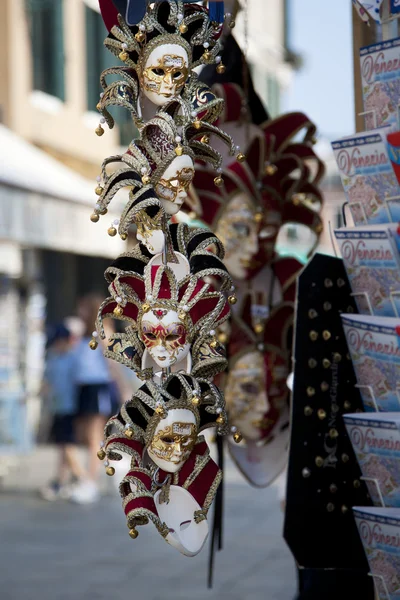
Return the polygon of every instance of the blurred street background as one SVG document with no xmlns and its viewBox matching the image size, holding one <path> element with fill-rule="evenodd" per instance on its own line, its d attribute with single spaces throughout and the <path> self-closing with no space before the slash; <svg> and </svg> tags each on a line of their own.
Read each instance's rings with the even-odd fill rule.
<svg viewBox="0 0 400 600">
<path fill-rule="evenodd" d="M 58 459 L 54 445 L 49 444 L 52 415 L 43 386 L 46 347 L 52 327 L 66 323 L 75 343 L 86 333 L 78 309 L 80 300 L 90 294 L 106 294 L 103 272 L 113 259 L 136 241 L 108 237 L 106 229 L 119 214 L 117 205 L 96 225 L 88 220 L 96 199 L 94 191 L 103 158 L 125 149 L 135 133 L 126 110 L 113 113 L 118 125 L 99 139 L 94 133 L 99 121 L 96 106 L 100 91 L 99 74 L 115 60 L 101 45 L 106 34 L 96 0 L 2 0 L 0 29 L 0 337 L 0 600 L 77 600 L 133 597 L 145 600 L 197 598 L 292 600 L 296 587 L 294 563 L 282 539 L 281 491 L 275 486 L 265 490 L 252 490 L 229 463 L 226 476 L 225 550 L 216 556 L 214 590 L 206 591 L 207 552 L 192 560 L 182 557 L 161 540 L 150 526 L 134 541 L 129 539 L 113 479 L 100 482 L 106 493 L 96 504 L 80 505 L 61 500 L 46 502 L 38 494 L 55 476 Z M 330 140 L 354 131 L 350 1 L 323 2 L 316 0 L 249 0 L 249 40 L 244 40 L 243 23 L 239 17 L 235 34 L 247 53 L 257 90 L 273 118 L 287 110 L 303 110 L 320 127 L 316 150 L 327 163 L 324 215 L 326 224 L 341 225 L 342 190 L 330 148 Z M 298 256 L 309 246 L 308 233 L 288 225 L 282 232 L 278 246 L 283 254 L 295 245 Z M 327 226 L 321 240 L 321 251 L 333 253 Z M 127 377 L 121 386 L 130 389 Z"/>
</svg>

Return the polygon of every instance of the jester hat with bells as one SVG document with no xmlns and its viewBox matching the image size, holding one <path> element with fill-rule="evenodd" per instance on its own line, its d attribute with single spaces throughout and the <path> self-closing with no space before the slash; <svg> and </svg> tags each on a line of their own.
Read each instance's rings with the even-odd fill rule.
<svg viewBox="0 0 400 600">
<path fill-rule="evenodd" d="M 210 134 L 224 142 L 234 155 L 236 149 L 231 138 L 217 127 L 199 121 L 195 126 L 189 122 L 180 129 L 164 106 L 141 130 L 140 139 L 134 140 L 124 154 L 109 157 L 103 161 L 101 180 L 96 191 L 99 196 L 91 219 L 98 222 L 100 215 L 105 214 L 111 201 L 120 189 L 130 187 L 129 200 L 123 211 L 119 224 L 119 233 L 125 240 L 129 226 L 133 223 L 150 230 L 163 228 L 166 216 L 162 201 L 175 203 L 176 189 L 169 182 L 162 179 L 163 174 L 177 157 L 187 155 L 192 161 L 200 160 L 215 169 L 220 169 L 222 159 L 220 153 L 213 149 L 209 143 Z M 194 174 L 192 168 L 185 168 L 181 176 L 187 178 L 180 182 L 185 189 L 189 187 Z M 112 165 L 114 170 L 110 175 L 107 168 Z"/>
<path fill-rule="evenodd" d="M 209 427 L 216 427 L 218 434 L 228 434 L 228 429 L 223 397 L 216 386 L 203 379 L 196 379 L 186 374 L 170 375 L 161 386 L 149 381 L 138 390 L 131 400 L 124 404 L 119 414 L 109 420 L 105 428 L 105 440 L 99 457 L 107 460 L 107 466 L 110 460 L 121 460 L 123 453 L 131 457 L 131 468 L 121 483 L 120 488 L 125 513 L 131 529 L 147 523 L 150 518 L 165 538 L 165 528 L 159 519 L 153 497 L 155 492 L 161 488 L 168 500 L 169 485 L 178 485 L 189 491 L 201 507 L 201 514 L 196 515 L 199 521 L 206 518 L 208 509 L 212 502 L 221 479 L 221 473 L 216 464 L 210 459 L 208 448 L 200 432 Z M 147 452 L 154 439 L 157 427 L 161 420 L 166 418 L 168 411 L 176 409 L 187 409 L 194 415 L 195 427 L 195 443 L 191 445 L 184 462 L 179 471 L 173 474 L 163 471 L 150 461 Z"/>
<path fill-rule="evenodd" d="M 202 64 L 217 64 L 217 70 L 224 70 L 219 54 L 220 46 L 218 39 L 222 28 L 216 21 L 210 22 L 208 10 L 204 7 L 196 6 L 181 2 L 157 2 L 148 8 L 144 17 L 139 23 L 127 24 L 126 19 L 127 11 L 123 11 L 124 16 L 120 15 L 111 0 L 100 0 L 101 12 L 109 34 L 104 43 L 107 48 L 124 63 L 123 67 L 114 67 L 104 70 L 101 77 L 103 92 L 97 107 L 111 129 L 114 125 L 114 120 L 107 110 L 109 106 L 121 106 L 129 110 L 136 125 L 140 127 L 144 122 L 138 108 L 140 89 L 144 84 L 149 86 L 149 81 L 144 82 L 145 66 L 150 55 L 157 47 L 174 44 L 181 47 L 188 56 L 188 65 L 183 65 L 180 71 L 175 69 L 175 78 L 170 81 L 176 84 L 176 92 L 187 105 L 195 120 L 199 119 L 212 123 L 217 119 L 222 109 L 222 101 L 213 94 L 207 85 L 199 81 L 193 69 Z M 149 74 L 150 80 L 158 81 L 168 76 L 163 66 L 158 69 L 152 69 Z M 124 79 L 107 83 L 107 77 L 119 75 Z M 164 67 L 175 65 L 172 55 L 169 64 Z M 101 124 L 98 133 L 102 135 Z"/>
<path fill-rule="evenodd" d="M 224 356 L 224 349 L 215 338 L 215 329 L 229 318 L 230 309 L 224 294 L 216 291 L 213 287 L 197 277 L 189 275 L 178 282 L 170 268 L 166 266 L 154 266 L 149 264 L 145 267 L 143 276 L 133 272 L 116 274 L 109 288 L 111 296 L 104 301 L 100 308 L 96 326 L 98 333 L 103 340 L 106 336 L 103 325 L 104 318 L 117 319 L 125 325 L 125 332 L 111 334 L 105 355 L 131 368 L 142 378 L 148 379 L 153 376 L 153 367 L 142 370 L 142 358 L 144 353 L 146 336 L 142 332 L 141 325 L 144 315 L 150 312 L 162 316 L 170 310 L 177 312 L 192 358 L 192 373 L 197 376 L 211 378 L 226 367 L 226 360 Z"/>
<path fill-rule="evenodd" d="M 221 242 L 210 230 L 203 228 L 193 228 L 184 223 L 171 223 L 168 227 L 168 232 L 174 252 L 178 252 L 188 260 L 191 276 L 209 281 L 212 277 L 212 285 L 221 292 L 230 290 L 232 286 L 232 280 L 223 262 L 224 254 L 224 248 Z M 153 256 L 142 243 L 136 245 L 132 250 L 120 255 L 105 271 L 105 278 L 110 285 L 116 277 L 121 277 L 128 274 L 135 273 L 143 276 L 145 267 L 153 257 Z"/>
</svg>

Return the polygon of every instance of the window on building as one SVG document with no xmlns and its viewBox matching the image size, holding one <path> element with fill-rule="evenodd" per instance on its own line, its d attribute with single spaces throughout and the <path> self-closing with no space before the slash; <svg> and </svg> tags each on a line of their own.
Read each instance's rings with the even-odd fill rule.
<svg viewBox="0 0 400 600">
<path fill-rule="evenodd" d="M 280 89 L 278 81 L 275 76 L 271 75 L 267 75 L 267 104 L 269 112 L 271 117 L 275 117 L 279 115 L 280 109 Z"/>
<path fill-rule="evenodd" d="M 102 90 L 100 83 L 100 75 L 103 70 L 109 67 L 118 65 L 119 60 L 107 49 L 106 49 L 103 42 L 107 35 L 107 31 L 102 18 L 100 14 L 87 6 L 85 6 L 86 32 L 86 52 L 87 94 L 87 109 L 91 111 L 96 111 L 96 106 L 99 99 L 99 95 Z M 127 110 L 120 107 L 111 107 L 109 110 L 118 125 L 121 145 L 128 146 L 131 141 L 137 134 L 137 130 L 134 125 L 130 114 Z M 108 76 L 107 81 L 112 82 L 112 76 Z"/>
<path fill-rule="evenodd" d="M 31 42 L 33 66 L 33 89 L 42 91 L 64 100 L 65 96 L 64 77 L 64 47 L 63 24 L 63 0 L 27 0 L 27 4 L 30 23 Z"/>
</svg>

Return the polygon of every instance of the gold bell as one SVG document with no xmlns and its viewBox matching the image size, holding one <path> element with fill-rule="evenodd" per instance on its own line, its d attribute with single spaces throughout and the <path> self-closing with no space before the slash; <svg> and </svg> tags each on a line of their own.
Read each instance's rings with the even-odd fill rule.
<svg viewBox="0 0 400 600">
<path fill-rule="evenodd" d="M 96 340 L 95 339 L 91 339 L 89 343 L 89 345 L 90 349 L 95 350 L 98 346 L 98 344 Z"/>
<path fill-rule="evenodd" d="M 234 440 L 236 443 L 240 443 L 241 442 L 243 438 L 240 432 L 238 432 L 233 435 Z"/>
<path fill-rule="evenodd" d="M 324 368 L 328 369 L 331 365 L 331 361 L 329 359 L 325 358 L 324 358 L 322 362 Z"/>
<path fill-rule="evenodd" d="M 228 295 L 228 300 L 229 304 L 234 305 L 237 303 L 237 297 L 234 295 L 230 295 L 229 297 Z"/>
<path fill-rule="evenodd" d="M 246 155 L 244 153 L 240 152 L 239 152 L 236 157 L 237 161 L 241 163 L 245 161 L 246 159 Z"/>
<path fill-rule="evenodd" d="M 254 328 L 255 333 L 259 334 L 263 333 L 264 329 L 264 325 L 261 323 L 257 323 Z"/>
<path fill-rule="evenodd" d="M 103 191 L 103 187 L 99 185 L 99 186 L 96 187 L 95 190 L 96 195 L 100 196 L 101 195 Z"/>
<path fill-rule="evenodd" d="M 129 429 L 128 427 L 125 431 L 126 438 L 127 436 L 130 440 L 133 437 L 134 433 L 133 429 L 129 427 Z"/>
<path fill-rule="evenodd" d="M 193 395 L 192 400 L 193 405 L 198 406 L 200 403 L 200 398 L 198 396 L 194 396 Z"/>
<path fill-rule="evenodd" d="M 218 345 L 217 339 L 216 341 L 215 339 L 211 341 L 210 346 L 210 347 L 215 349 Z"/>
<path fill-rule="evenodd" d="M 218 339 L 221 344 L 226 344 L 228 340 L 228 337 L 226 333 L 222 332 L 218 334 Z"/>
<path fill-rule="evenodd" d="M 320 420 L 324 420 L 326 418 L 327 414 L 325 410 L 323 409 L 319 409 L 318 412 L 318 417 Z"/>
<path fill-rule="evenodd" d="M 224 424 L 225 422 L 225 420 L 223 416 L 221 415 L 219 415 L 216 420 L 216 423 L 220 425 Z"/>
<path fill-rule="evenodd" d="M 117 233 L 117 231 L 115 227 L 114 226 L 110 226 L 112 227 L 108 228 L 108 235 L 112 237 L 114 237 Z"/>
<path fill-rule="evenodd" d="M 261 212 L 257 212 L 254 216 L 254 221 L 257 223 L 261 223 L 263 219 L 263 213 Z"/>
<path fill-rule="evenodd" d="M 311 416 L 313 412 L 313 411 L 312 407 L 308 406 L 307 405 L 304 409 L 304 412 L 305 416 Z"/>
<path fill-rule="evenodd" d="M 200 120 L 198 119 L 196 119 L 193 123 L 194 128 L 198 130 L 199 129 L 200 129 L 202 124 Z"/>
<path fill-rule="evenodd" d="M 203 56 L 203 60 L 206 62 L 210 61 L 212 57 L 211 53 L 208 50 L 204 52 Z"/>
<path fill-rule="evenodd" d="M 182 156 L 183 152 L 183 149 L 181 145 L 179 145 L 175 147 L 175 152 L 177 156 Z"/>
<path fill-rule="evenodd" d="M 181 321 L 185 321 L 186 319 L 186 312 L 182 311 L 179 311 L 178 314 L 178 316 Z"/>
<path fill-rule="evenodd" d="M 122 233 L 120 236 L 120 238 L 124 241 L 127 239 L 128 235 L 126 233 Z"/>
<path fill-rule="evenodd" d="M 143 185 L 147 185 L 151 183 L 151 179 L 148 174 L 147 174 L 142 177 L 142 181 Z"/>
<path fill-rule="evenodd" d="M 134 528 L 133 528 L 129 530 L 129 535 L 132 539 L 136 539 L 137 538 L 139 534 L 137 530 Z"/>
<path fill-rule="evenodd" d="M 136 33 L 135 36 L 136 41 L 138 41 L 140 43 L 144 42 L 145 38 L 146 37 L 144 32 L 142 31 L 140 31 Z"/>
<path fill-rule="evenodd" d="M 271 176 L 275 174 L 277 170 L 277 168 L 276 166 L 272 164 L 267 164 L 265 168 L 265 174 Z"/>
<path fill-rule="evenodd" d="M 150 310 L 150 305 L 148 303 L 144 303 L 142 306 L 142 312 L 145 313 L 149 312 Z"/>
<path fill-rule="evenodd" d="M 344 409 L 346 410 L 350 410 L 351 408 L 351 404 L 350 402 L 346 400 L 344 403 Z"/>
<path fill-rule="evenodd" d="M 224 74 L 226 70 L 226 67 L 221 62 L 216 68 L 217 73 L 220 74 Z"/>
<path fill-rule="evenodd" d="M 164 410 L 162 406 L 157 406 L 155 410 L 156 414 L 161 415 L 161 417 L 164 413 Z"/>
<path fill-rule="evenodd" d="M 315 463 L 317 467 L 322 467 L 324 463 L 324 459 L 322 457 L 318 456 L 315 459 Z"/>
<path fill-rule="evenodd" d="M 187 32 L 188 28 L 186 24 L 185 23 L 181 23 L 179 27 L 179 32 L 183 34 Z"/>
<path fill-rule="evenodd" d="M 306 391 L 308 396 L 311 397 L 315 395 L 315 389 L 313 387 L 309 386 Z"/>
<path fill-rule="evenodd" d="M 90 220 L 94 223 L 98 222 L 100 217 L 99 216 L 97 213 L 92 213 L 90 217 Z"/>
<path fill-rule="evenodd" d="M 323 338 L 326 342 L 327 341 L 331 338 L 331 334 L 328 330 L 324 330 L 323 333 Z"/>
<path fill-rule="evenodd" d="M 329 430 L 329 435 L 331 439 L 336 439 L 339 435 L 338 431 L 335 429 L 333 428 Z"/>
<path fill-rule="evenodd" d="M 318 332 L 317 332 L 313 330 L 311 332 L 310 330 L 309 336 L 311 340 L 312 341 L 316 341 L 318 338 Z"/>
<path fill-rule="evenodd" d="M 106 474 L 109 476 L 113 476 L 115 473 L 115 468 L 110 466 L 106 468 Z"/>
<path fill-rule="evenodd" d="M 119 305 L 118 305 L 114 308 L 113 313 L 114 315 L 118 317 L 122 316 L 123 314 L 123 308 Z"/>
<path fill-rule="evenodd" d="M 223 184 L 224 183 L 222 177 L 218 176 L 214 178 L 214 183 L 217 187 L 221 187 Z"/>
<path fill-rule="evenodd" d="M 201 142 L 205 144 L 209 144 L 210 140 L 209 136 L 207 135 L 203 135 L 201 139 Z"/>
<path fill-rule="evenodd" d="M 102 449 L 101 449 L 97 452 L 97 456 L 99 460 L 103 461 L 105 459 L 106 455 L 105 451 Z"/>
<path fill-rule="evenodd" d="M 125 50 L 123 51 L 119 54 L 119 59 L 123 62 L 125 62 L 128 58 L 128 54 Z"/>
<path fill-rule="evenodd" d="M 104 133 L 104 129 L 100 124 L 95 130 L 96 135 L 100 136 L 99 137 L 103 135 Z"/>
<path fill-rule="evenodd" d="M 107 214 L 108 210 L 107 208 L 103 208 L 103 209 L 99 211 L 99 214 L 103 216 L 106 214 Z"/>
</svg>

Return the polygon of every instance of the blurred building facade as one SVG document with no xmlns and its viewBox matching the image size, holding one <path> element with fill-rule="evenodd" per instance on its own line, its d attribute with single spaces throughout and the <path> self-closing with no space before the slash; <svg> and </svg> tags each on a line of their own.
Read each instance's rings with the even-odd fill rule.
<svg viewBox="0 0 400 600">
<path fill-rule="evenodd" d="M 251 68 L 255 88 L 273 118 L 281 112 L 281 97 L 291 83 L 294 70 L 298 68 L 301 62 L 300 57 L 292 51 L 290 41 L 290 0 L 240 0 L 240 9 L 237 15 L 234 34 L 239 44 L 245 53 Z"/>
<path fill-rule="evenodd" d="M 94 191 L 102 160 L 130 142 L 134 130 L 120 110 L 118 125 L 100 138 L 93 132 L 99 121 L 96 106 L 100 91 L 99 75 L 104 68 L 113 64 L 102 45 L 106 32 L 95 0 L 2 0 L 2 18 L 0 22 L 0 153 L 0 304 L 3 316 L 0 326 L 0 454 L 15 446 L 16 439 L 23 439 L 22 411 L 28 407 L 29 421 L 36 420 L 38 391 L 42 374 L 46 323 L 53 323 L 73 314 L 79 297 L 94 290 L 104 292 L 103 275 L 105 268 L 124 246 L 119 240 L 108 238 L 105 231 L 117 214 L 110 213 L 95 226 L 89 219 L 96 197 Z M 10 423 L 15 424 L 15 431 L 10 433 Z"/>
</svg>

